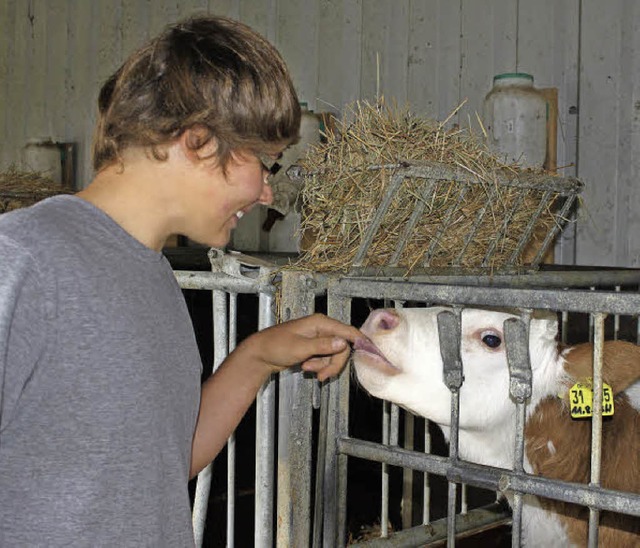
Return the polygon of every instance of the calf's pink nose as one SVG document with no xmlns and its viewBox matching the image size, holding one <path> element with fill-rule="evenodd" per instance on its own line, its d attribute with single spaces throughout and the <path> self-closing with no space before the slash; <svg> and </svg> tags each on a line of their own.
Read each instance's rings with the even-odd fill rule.
<svg viewBox="0 0 640 548">
<path fill-rule="evenodd" d="M 386 331 L 391 330 L 398 326 L 400 319 L 397 313 L 391 309 L 378 309 L 371 312 L 371 313 L 363 325 L 361 329 L 365 334 L 370 335 L 381 330 Z"/>
</svg>

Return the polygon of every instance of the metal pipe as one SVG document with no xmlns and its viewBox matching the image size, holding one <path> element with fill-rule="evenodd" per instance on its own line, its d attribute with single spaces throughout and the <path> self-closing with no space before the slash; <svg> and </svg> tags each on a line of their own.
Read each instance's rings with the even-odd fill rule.
<svg viewBox="0 0 640 548">
<path fill-rule="evenodd" d="M 396 174 L 391 177 L 387 190 L 372 219 L 371 220 L 356 254 L 353 261 L 353 266 L 360 266 L 364 259 L 387 211 L 396 195 L 397 190 L 401 185 L 404 179 L 404 175 L 400 174 Z"/>
<path fill-rule="evenodd" d="M 338 451 L 345 455 L 412 469 L 446 477 L 453 481 L 466 483 L 487 489 L 504 491 L 511 490 L 562 501 L 583 506 L 593 506 L 602 511 L 609 511 L 640 517 L 640 495 L 621 491 L 616 491 L 594 486 L 568 482 L 514 472 L 499 468 L 467 462 L 452 463 L 449 458 L 398 448 L 391 448 L 371 442 L 349 438 L 339 438 L 337 442 Z"/>
<path fill-rule="evenodd" d="M 388 535 L 389 503 L 389 476 L 388 465 L 382 462 L 381 471 L 381 516 L 380 520 L 381 536 L 386 538 Z M 390 419 L 390 414 L 391 403 L 387 401 L 383 401 L 382 408 L 382 443 L 389 446 L 391 420 Z"/>
<path fill-rule="evenodd" d="M 600 312 L 627 315 L 635 315 L 640 309 L 640 294 L 630 293 L 621 294 L 609 291 L 520 289 L 503 287 L 497 288 L 409 283 L 402 284 L 380 280 L 341 278 L 336 281 L 335 290 L 338 294 L 358 298 L 387 298 L 400 300 L 427 301 L 431 303 L 447 305 L 456 304 L 504 307 L 506 302 L 511 307 L 556 310 L 565 310 L 571 312 Z"/>
<path fill-rule="evenodd" d="M 312 400 L 314 379 L 306 377 L 299 369 L 288 369 L 279 374 L 278 428 L 277 505 L 277 538 L 276 543 L 277 547 L 308 546 L 311 538 L 311 478 L 309 473 L 312 461 Z M 287 271 L 282 273 L 282 305 L 285 319 L 294 319 L 309 315 L 314 311 L 313 279 L 306 273 Z"/>
<path fill-rule="evenodd" d="M 234 277 L 223 273 L 206 271 L 174 271 L 174 274 L 179 284 L 182 289 L 207 290 L 219 290 L 234 293 L 257 293 L 260 289 L 269 293 L 268 284 L 256 279 Z M 275 289 L 271 288 L 270 292 L 273 293 Z"/>
<path fill-rule="evenodd" d="M 337 379 L 333 379 L 326 383 L 329 390 L 329 410 L 326 431 L 327 442 L 324 472 L 325 482 L 323 488 L 324 502 L 323 537 L 323 547 L 330 548 L 344 546 L 346 542 L 347 472 L 347 456 L 339 451 L 337 445 L 338 439 L 348 436 L 350 363 L 346 367 Z M 347 324 L 351 323 L 350 314 L 350 298 L 338 295 L 332 288 L 333 280 L 329 281 L 327 308 L 328 315 Z"/>
<path fill-rule="evenodd" d="M 605 314 L 594 314 L 593 382 L 593 402 L 591 453 L 590 486 L 600 486 L 602 427 L 602 420 L 603 380 L 602 376 L 604 341 L 604 326 Z M 592 506 L 589 510 L 588 548 L 598 548 L 598 528 L 600 513 L 598 509 Z"/>
<path fill-rule="evenodd" d="M 463 311 L 459 308 L 455 308 L 453 312 L 447 311 L 440 312 L 437 317 L 439 343 L 443 366 L 443 381 L 451 393 L 451 413 L 449 447 L 449 457 L 451 463 L 457 463 L 459 459 L 459 447 L 458 443 L 459 423 L 460 389 L 464 381 L 463 366 L 460 353 L 461 333 L 461 315 Z M 457 487 L 454 481 L 449 480 L 448 487 L 448 496 L 447 517 L 448 521 L 447 538 L 447 546 L 451 548 L 455 547 L 456 533 L 456 509 Z"/>
<path fill-rule="evenodd" d="M 256 415 L 255 484 L 254 543 L 255 547 L 272 547 L 274 538 L 273 523 L 275 490 L 274 481 L 275 474 L 276 434 L 275 422 L 276 410 L 276 377 L 272 374 L 258 392 L 256 404 Z M 258 329 L 262 330 L 275 324 L 276 320 L 274 310 L 274 298 L 272 294 L 260 292 L 259 296 L 258 321 Z"/>
<path fill-rule="evenodd" d="M 423 476 L 423 524 L 428 524 L 430 521 L 430 511 L 431 493 L 429 473 L 424 471 Z M 424 454 L 430 454 L 431 450 L 431 436 L 429 430 L 429 421 L 425 418 L 424 431 Z"/>
<path fill-rule="evenodd" d="M 454 219 L 454 214 L 460 211 L 460 205 L 463 201 L 468 189 L 468 185 L 461 185 L 456 199 L 444 214 L 442 221 L 435 236 L 431 240 L 430 244 L 421 260 L 423 266 L 428 267 L 435 252 L 440 245 L 442 235 L 446 233 Z"/>
<path fill-rule="evenodd" d="M 235 545 L 235 537 L 236 481 L 236 441 L 234 432 L 230 436 L 227 442 L 227 548 L 233 548 Z M 237 340 L 237 294 L 229 294 L 229 324 L 228 328 L 229 332 L 228 350 L 230 354 L 235 348 Z"/>
<path fill-rule="evenodd" d="M 212 290 L 214 356 L 213 371 L 214 373 L 228 355 L 228 325 L 227 296 L 225 292 L 220 290 Z M 202 470 L 198 476 L 192 516 L 192 523 L 194 531 L 195 546 L 202 546 L 207 514 L 213 462 Z"/>
</svg>

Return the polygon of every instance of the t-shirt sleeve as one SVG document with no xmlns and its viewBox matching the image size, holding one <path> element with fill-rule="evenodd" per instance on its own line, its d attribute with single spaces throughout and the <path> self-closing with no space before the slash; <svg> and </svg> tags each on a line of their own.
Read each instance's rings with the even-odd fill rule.
<svg viewBox="0 0 640 548">
<path fill-rule="evenodd" d="M 45 294 L 39 269 L 33 257 L 13 240 L 0 235 L 0 433 L 10 421 L 20 397 L 35 369 L 46 345 L 48 317 Z"/>
</svg>

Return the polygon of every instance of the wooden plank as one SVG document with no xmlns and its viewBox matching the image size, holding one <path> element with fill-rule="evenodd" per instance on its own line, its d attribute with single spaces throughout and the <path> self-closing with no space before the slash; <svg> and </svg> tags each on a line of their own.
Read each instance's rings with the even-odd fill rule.
<svg viewBox="0 0 640 548">
<path fill-rule="evenodd" d="M 399 107 L 404 107 L 408 100 L 408 65 L 409 53 L 408 44 L 410 24 L 410 2 L 391 2 L 389 7 L 387 33 L 385 37 L 383 64 L 385 68 L 382 83 L 383 94 L 387 100 L 396 101 Z"/>
<path fill-rule="evenodd" d="M 565 2 L 554 2 L 552 8 L 552 26 L 555 46 L 550 54 L 550 59 L 553 64 L 552 84 L 558 88 L 558 121 L 557 142 L 558 168 L 561 175 L 568 176 L 576 176 L 577 143 L 578 139 L 578 88 L 579 72 L 578 65 L 579 53 L 580 11 L 579 0 L 569 0 Z M 575 264 L 576 241 L 575 224 L 571 222 L 564 230 L 556 246 L 556 263 L 568 265 Z"/>
<path fill-rule="evenodd" d="M 362 0 L 342 0 L 335 3 L 321 1 L 318 16 L 318 27 L 317 94 L 316 109 L 337 114 L 341 113 L 345 105 L 353 102 L 360 97 L 360 84 L 362 65 Z"/>
<path fill-rule="evenodd" d="M 0 106 L 0 140 L 3 144 L 0 148 L 0 171 L 6 170 L 14 161 L 13 142 L 10 138 L 12 131 L 11 123 L 12 119 L 11 112 L 17 110 L 12 101 L 12 96 L 15 65 L 14 36 L 17 7 L 15 0 L 8 0 L 0 4 Z"/>
<path fill-rule="evenodd" d="M 587 184 L 583 194 L 587 215 L 583 215 L 577 224 L 577 264 L 595 266 L 624 266 L 618 263 L 614 218 L 620 213 L 617 198 L 619 183 L 616 173 L 620 108 L 619 99 L 621 74 L 619 67 L 621 48 L 621 9 L 623 0 L 611 0 L 606 10 L 602 10 L 602 4 L 596 0 L 582 0 L 580 103 L 578 166 L 578 176 Z"/>
<path fill-rule="evenodd" d="M 209 4 L 208 0 L 184 0 L 177 2 L 176 20 L 181 20 L 194 15 L 202 15 L 208 13 L 209 9 Z"/>
<path fill-rule="evenodd" d="M 463 98 L 461 91 L 462 42 L 460 37 L 461 19 L 462 15 L 461 0 L 457 2 L 451 2 L 447 0 L 429 0 L 428 6 L 432 6 L 436 15 L 435 20 L 437 27 L 433 34 L 436 38 L 436 46 L 428 65 L 435 68 L 434 77 L 437 81 L 435 90 L 436 96 L 435 113 L 438 120 L 445 120 L 460 104 Z"/>
<path fill-rule="evenodd" d="M 388 57 L 387 44 L 390 28 L 391 0 L 384 1 L 363 3 L 362 44 L 362 61 L 360 89 L 360 98 L 373 102 L 385 94 L 390 74 L 388 68 L 392 60 Z"/>
<path fill-rule="evenodd" d="M 44 14 L 47 23 L 46 36 L 44 43 L 46 54 L 45 59 L 46 83 L 44 91 L 44 112 L 46 127 L 45 133 L 58 143 L 67 141 L 66 126 L 66 120 L 69 114 L 68 110 L 64 107 L 66 100 L 66 82 L 69 69 L 68 46 L 68 28 L 69 14 L 68 9 L 69 5 L 67 1 L 46 2 L 46 10 Z"/>
<path fill-rule="evenodd" d="M 69 5 L 69 13 L 74 15 L 69 19 L 68 30 L 68 57 L 69 69 L 65 85 L 66 91 L 66 100 L 64 104 L 58 106 L 67 110 L 65 132 L 67 139 L 77 143 L 77 166 L 76 185 L 80 188 L 84 187 L 90 181 L 92 172 L 90 158 L 91 141 L 98 89 L 97 91 L 93 76 L 93 66 L 95 62 L 95 44 L 93 40 L 93 25 L 95 3 L 82 0 L 70 0 Z"/>
<path fill-rule="evenodd" d="M 539 91 L 545 99 L 547 104 L 547 135 L 546 156 L 544 168 L 553 172 L 557 172 L 557 123 L 558 101 L 558 92 L 557 88 L 539 88 Z"/>
<path fill-rule="evenodd" d="M 12 54 L 9 74 L 8 103 L 11 107 L 7 113 L 6 134 L 11 164 L 20 165 L 21 161 L 21 149 L 25 139 L 26 127 L 26 114 L 29 108 L 29 70 L 30 58 L 29 51 L 31 40 L 31 29 L 29 17 L 29 5 L 24 2 L 17 2 L 14 14 L 13 27 L 8 31 L 13 34 L 12 43 Z"/>
<path fill-rule="evenodd" d="M 235 19 L 241 19 L 240 14 L 241 4 L 241 0 L 209 0 L 208 5 L 210 13 L 217 15 L 229 17 Z M 254 1 L 254 6 L 259 9 L 258 3 Z"/>
<path fill-rule="evenodd" d="M 319 0 L 301 0 L 295 3 L 284 0 L 279 0 L 277 7 L 277 33 L 275 44 L 283 56 L 290 70 L 299 99 L 308 103 L 309 109 L 316 110 L 317 84 L 317 76 L 318 64 L 317 60 L 318 38 L 318 29 L 317 25 Z"/>
<path fill-rule="evenodd" d="M 625 1 L 621 7 L 622 13 L 620 19 L 622 23 L 620 67 L 622 67 L 619 97 L 620 113 L 620 129 L 618 137 L 618 149 L 617 170 L 619 181 L 619 193 L 620 214 L 616 219 L 617 261 L 625 266 L 640 267 L 640 240 L 637 236 L 640 232 L 640 192 L 638 181 L 640 174 L 640 7 L 637 2 Z"/>
<path fill-rule="evenodd" d="M 34 138 L 39 139 L 45 139 L 50 138 L 45 118 L 45 99 L 47 83 L 47 72 L 46 68 L 47 54 L 47 17 L 46 0 L 32 0 L 29 4 L 28 22 L 29 31 L 27 37 L 28 42 L 27 53 L 28 84 L 25 88 L 25 99 L 28 103 L 25 113 L 26 126 L 25 131 L 25 138 L 20 144 L 21 148 L 26 144 L 26 140 Z"/>
<path fill-rule="evenodd" d="M 121 11 L 119 28 L 121 44 L 120 61 L 121 62 L 150 39 L 150 25 L 149 27 L 151 6 L 146 2 L 123 2 Z"/>
<path fill-rule="evenodd" d="M 453 66 L 454 70 L 453 82 L 456 87 L 455 97 L 457 101 L 457 93 L 459 57 L 459 48 L 455 49 L 454 55 L 447 54 L 446 48 L 441 48 L 441 38 L 451 36 L 451 32 L 441 32 L 440 10 L 442 6 L 441 0 L 430 0 L 426 2 L 412 3 L 409 19 L 408 48 L 407 98 L 412 108 L 413 112 L 434 118 L 438 118 L 438 97 L 440 81 L 440 68 Z M 459 38 L 456 32 L 455 43 L 459 45 Z M 459 14 L 459 7 L 453 12 Z M 453 5 L 449 2 L 444 5 Z"/>
<path fill-rule="evenodd" d="M 238 10 L 238 19 L 261 34 L 273 43 L 277 34 L 276 23 L 276 0 L 271 0 L 268 2 L 257 2 L 254 0 L 243 0 L 239 3 Z"/>
<path fill-rule="evenodd" d="M 478 127 L 475 118 L 476 112 L 481 116 L 484 97 L 492 87 L 492 79 L 495 74 L 514 71 L 516 64 L 517 3 L 507 0 L 463 0 L 461 33 L 462 49 L 460 99 L 468 101 L 458 118 L 461 125 L 468 126 L 471 119 L 471 127 Z"/>
</svg>

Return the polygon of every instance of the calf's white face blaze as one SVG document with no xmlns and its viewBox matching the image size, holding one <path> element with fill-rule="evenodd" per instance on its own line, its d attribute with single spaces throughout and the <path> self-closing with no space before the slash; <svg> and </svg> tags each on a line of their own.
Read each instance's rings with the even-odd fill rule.
<svg viewBox="0 0 640 548">
<path fill-rule="evenodd" d="M 440 349 L 437 321 L 437 315 L 448 308 L 442 307 L 387 309 L 373 311 L 361 329 L 392 366 L 381 367 L 382 358 L 356 348 L 354 362 L 357 378 L 364 388 L 374 396 L 391 401 L 414 413 L 425 417 L 439 424 L 447 436 L 450 423 L 450 392 L 443 382 L 443 365 Z M 506 425 L 513 420 L 515 405 L 509 394 L 509 378 L 503 329 L 504 320 L 516 316 L 500 312 L 471 309 L 465 309 L 462 314 L 461 351 L 465 381 L 460 391 L 460 430 L 472 433 L 511 427 Z M 554 320 L 535 320 L 531 322 L 530 352 L 546 359 L 534 365 L 534 395 L 546 393 L 550 385 L 556 386 L 562 368 L 557 358 L 555 338 L 557 327 Z M 476 461 L 486 461 L 476 456 Z M 469 456 L 476 451 L 471 448 Z"/>
</svg>

